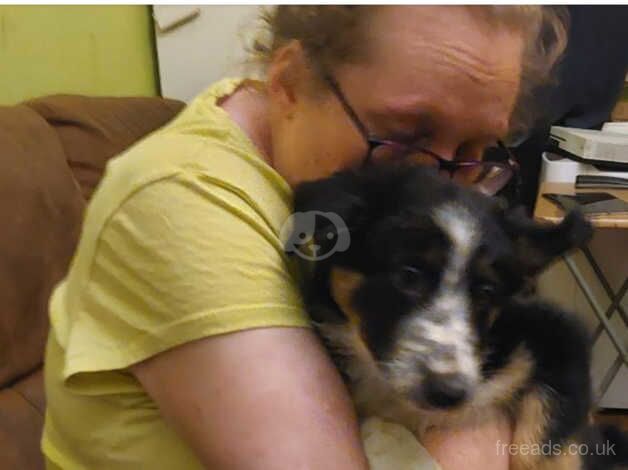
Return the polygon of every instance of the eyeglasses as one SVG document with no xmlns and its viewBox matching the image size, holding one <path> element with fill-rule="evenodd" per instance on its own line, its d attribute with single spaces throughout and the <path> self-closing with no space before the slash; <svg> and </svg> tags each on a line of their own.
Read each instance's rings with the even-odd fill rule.
<svg viewBox="0 0 628 470">
<path fill-rule="evenodd" d="M 445 158 L 419 145 L 409 145 L 391 140 L 379 139 L 369 132 L 347 100 L 338 83 L 331 74 L 325 73 L 322 76 L 343 107 L 349 117 L 368 145 L 368 152 L 364 160 L 364 165 L 376 161 L 400 161 L 424 165 L 433 167 L 437 170 L 447 172 L 454 181 L 466 185 L 470 185 L 481 192 L 488 195 L 494 195 L 504 188 L 513 177 L 517 177 L 516 193 L 520 191 L 519 164 L 511 151 L 499 140 L 497 149 L 502 153 L 500 161 L 469 160 L 465 161 L 453 161 Z"/>
</svg>

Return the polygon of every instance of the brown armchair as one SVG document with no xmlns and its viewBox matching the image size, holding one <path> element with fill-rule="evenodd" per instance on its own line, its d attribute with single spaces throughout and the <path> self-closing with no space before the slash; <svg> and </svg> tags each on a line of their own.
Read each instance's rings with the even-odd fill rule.
<svg viewBox="0 0 628 470">
<path fill-rule="evenodd" d="M 48 330 L 48 299 L 55 284 L 65 275 L 79 236 L 83 210 L 101 176 L 108 159 L 122 151 L 144 136 L 172 119 L 183 108 L 183 103 L 159 98 L 101 98 L 61 95 L 37 99 L 14 106 L 0 108 L 0 468 L 26 470 L 43 468 L 40 442 L 45 406 L 42 373 L 43 352 Z"/>
</svg>

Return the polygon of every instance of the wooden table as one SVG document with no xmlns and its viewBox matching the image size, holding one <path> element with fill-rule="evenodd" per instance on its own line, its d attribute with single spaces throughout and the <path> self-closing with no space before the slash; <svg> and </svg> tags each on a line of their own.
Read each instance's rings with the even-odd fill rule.
<svg viewBox="0 0 628 470">
<path fill-rule="evenodd" d="M 605 330 L 617 351 L 617 357 L 605 375 L 605 378 L 600 387 L 600 398 L 607 391 L 615 377 L 623 365 L 628 365 L 628 356 L 622 336 L 609 321 L 617 311 L 623 320 L 624 327 L 628 329 L 628 314 L 621 304 L 623 298 L 628 292 L 628 274 L 617 291 L 613 290 L 590 250 L 586 245 L 581 250 L 610 300 L 610 306 L 604 310 L 596 299 L 591 288 L 588 284 L 571 255 L 564 256 L 564 260 L 582 292 L 601 323 L 593 336 L 594 343 Z M 573 183 L 554 183 L 546 182 L 541 184 L 537 197 L 534 215 L 536 219 L 556 223 L 561 221 L 564 216 L 563 210 L 542 196 L 549 193 L 573 195 L 576 191 Z M 600 215 L 588 218 L 596 229 L 628 229 L 628 213 L 617 213 Z M 606 192 L 628 202 L 628 190 L 588 189 L 579 189 L 578 192 Z M 628 264 L 628 247 L 625 252 L 618 252 L 618 262 Z"/>
<path fill-rule="evenodd" d="M 551 202 L 542 196 L 543 194 L 550 193 L 573 195 L 575 191 L 574 185 L 570 183 L 550 183 L 546 182 L 541 184 L 537 197 L 535 208 L 534 217 L 540 220 L 544 220 L 554 222 L 559 222 L 563 218 L 564 212 Z M 622 213 L 596 216 L 590 219 L 595 228 L 621 228 L 628 229 L 628 213 Z M 628 202 L 628 189 L 620 190 L 598 189 L 579 189 L 578 192 L 606 192 L 618 198 Z"/>
</svg>

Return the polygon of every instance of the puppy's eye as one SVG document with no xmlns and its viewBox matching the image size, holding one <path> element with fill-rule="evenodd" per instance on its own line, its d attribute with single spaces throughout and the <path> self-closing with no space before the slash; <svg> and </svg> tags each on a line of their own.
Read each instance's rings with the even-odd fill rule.
<svg viewBox="0 0 628 470">
<path fill-rule="evenodd" d="M 399 279 L 402 285 L 405 286 L 413 285 L 422 280 L 424 276 L 422 271 L 414 266 L 406 265 L 401 268 L 399 275 Z"/>
<path fill-rule="evenodd" d="M 491 298 L 496 294 L 497 290 L 495 286 L 491 284 L 479 284 L 474 286 L 472 290 L 472 294 L 479 300 L 485 301 L 493 299 Z"/>
</svg>

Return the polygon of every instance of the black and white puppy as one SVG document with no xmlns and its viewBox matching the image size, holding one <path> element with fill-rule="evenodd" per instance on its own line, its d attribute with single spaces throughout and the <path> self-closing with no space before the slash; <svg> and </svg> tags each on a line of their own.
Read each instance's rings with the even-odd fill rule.
<svg viewBox="0 0 628 470">
<path fill-rule="evenodd" d="M 291 245 L 309 241 L 319 254 L 305 296 L 308 310 L 346 379 L 360 416 L 377 416 L 403 424 L 420 438 L 431 427 L 458 427 L 489 419 L 497 413 L 508 413 L 514 425 L 513 445 L 539 446 L 544 452 L 519 452 L 512 456 L 514 470 L 613 468 L 613 456 L 590 458 L 589 463 L 567 448 L 571 443 L 602 441 L 606 435 L 587 426 L 591 406 L 589 333 L 576 316 L 525 294 L 531 279 L 560 255 L 589 241 L 593 229 L 578 213 L 570 213 L 560 225 L 537 224 L 521 212 L 504 210 L 495 200 L 456 185 L 426 169 L 414 166 L 374 165 L 364 169 L 341 172 L 323 180 L 302 184 L 295 193 L 295 214 L 319 213 L 316 223 L 293 229 Z M 333 214 L 345 222 L 341 226 L 325 215 Z M 344 249 L 333 251 L 342 237 Z"/>
</svg>

